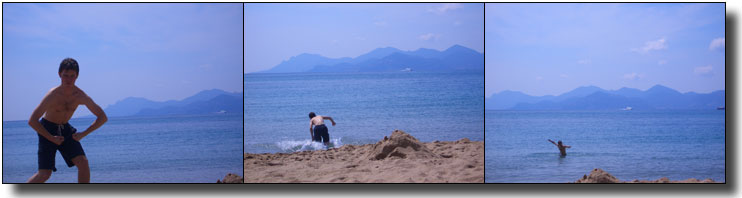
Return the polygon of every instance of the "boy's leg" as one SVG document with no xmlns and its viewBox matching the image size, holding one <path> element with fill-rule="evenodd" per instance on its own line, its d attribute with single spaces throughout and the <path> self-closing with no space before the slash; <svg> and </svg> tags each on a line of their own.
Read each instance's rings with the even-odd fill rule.
<svg viewBox="0 0 742 198">
<path fill-rule="evenodd" d="M 52 170 L 50 169 L 39 169 L 37 173 L 36 173 L 31 177 L 27 180 L 27 183 L 43 183 L 49 179 L 52 173 Z"/>
<path fill-rule="evenodd" d="M 90 171 L 88 161 L 85 155 L 84 149 L 80 143 L 72 138 L 72 134 L 76 132 L 75 128 L 68 124 L 66 124 L 64 130 L 62 133 L 66 140 L 59 146 L 59 150 L 68 167 L 77 166 L 78 170 L 78 183 L 90 183 Z"/>
<path fill-rule="evenodd" d="M 58 147 L 57 145 L 49 141 L 45 138 L 39 134 L 37 134 L 38 140 L 37 163 L 38 161 L 38 171 L 26 181 L 29 183 L 42 183 L 47 181 L 51 177 L 52 172 L 56 171 L 55 164 L 56 150 L 57 152 Z M 54 132 L 56 129 L 56 125 L 49 125 L 51 124 L 43 119 L 39 122 L 41 122 L 43 126 L 47 131 Z"/>
<path fill-rule="evenodd" d="M 76 157 L 75 157 L 71 160 L 78 170 L 78 183 L 89 183 L 90 181 L 90 171 L 88 161 L 85 155 L 80 155 Z"/>
<path fill-rule="evenodd" d="M 327 146 L 329 146 L 330 141 L 329 137 L 329 133 L 327 129 L 325 127 L 325 129 L 322 135 L 324 145 Z"/>
</svg>

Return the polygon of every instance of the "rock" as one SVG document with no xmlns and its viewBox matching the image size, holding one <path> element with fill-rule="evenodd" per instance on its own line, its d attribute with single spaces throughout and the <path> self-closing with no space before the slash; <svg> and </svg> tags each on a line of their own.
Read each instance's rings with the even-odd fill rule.
<svg viewBox="0 0 742 198">
<path fill-rule="evenodd" d="M 621 181 L 616 178 L 610 174 L 606 172 L 601 169 L 595 169 L 591 171 L 589 175 L 585 175 L 580 179 L 579 179 L 574 183 L 618 183 Z"/>
<path fill-rule="evenodd" d="M 454 143 L 460 144 L 463 143 L 470 143 L 471 141 L 467 138 L 463 138 L 459 140 Z"/>
<path fill-rule="evenodd" d="M 717 183 L 711 179 L 706 179 L 702 181 L 694 178 L 678 181 L 673 181 L 666 177 L 663 177 L 657 180 L 639 180 L 635 179 L 630 181 L 621 181 L 610 174 L 606 172 L 601 169 L 593 169 L 589 175 L 585 175 L 580 179 L 574 182 L 577 183 Z"/>
<path fill-rule="evenodd" d="M 217 180 L 217 183 L 243 183 L 243 178 L 240 176 L 235 174 L 229 173 L 222 179 L 224 180 Z"/>
</svg>

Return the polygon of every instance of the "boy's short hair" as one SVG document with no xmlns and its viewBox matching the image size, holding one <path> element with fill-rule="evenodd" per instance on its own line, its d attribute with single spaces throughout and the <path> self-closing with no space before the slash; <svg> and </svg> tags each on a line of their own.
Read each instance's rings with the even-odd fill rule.
<svg viewBox="0 0 742 198">
<path fill-rule="evenodd" d="M 310 119 L 316 116 L 317 115 L 313 112 L 311 112 L 310 111 L 309 116 Z"/>
<path fill-rule="evenodd" d="M 76 72 L 79 76 L 79 66 L 76 60 L 72 58 L 66 58 L 60 63 L 58 73 L 62 73 L 65 70 L 72 70 Z"/>
</svg>

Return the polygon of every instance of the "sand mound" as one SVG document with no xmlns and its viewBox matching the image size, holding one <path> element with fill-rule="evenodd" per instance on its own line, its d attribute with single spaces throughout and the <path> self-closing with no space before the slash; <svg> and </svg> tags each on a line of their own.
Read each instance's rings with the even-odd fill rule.
<svg viewBox="0 0 742 198">
<path fill-rule="evenodd" d="M 400 130 L 395 130 L 390 137 L 386 137 L 372 146 L 371 152 L 366 156 L 371 160 L 382 160 L 387 158 L 396 157 L 406 159 L 422 159 L 437 158 L 438 156 L 432 152 L 421 142 L 412 136 Z"/>
<path fill-rule="evenodd" d="M 601 169 L 593 169 L 589 175 L 585 175 L 580 179 L 574 182 L 576 183 L 717 183 L 711 179 L 700 180 L 693 178 L 684 180 L 676 181 L 670 180 L 666 177 L 663 177 L 657 180 L 641 180 L 625 181 L 621 181 L 610 174 L 606 172 Z"/>
<path fill-rule="evenodd" d="M 229 173 L 222 179 L 224 180 L 217 180 L 217 183 L 243 183 L 243 178 L 238 175 L 230 173 Z"/>
</svg>

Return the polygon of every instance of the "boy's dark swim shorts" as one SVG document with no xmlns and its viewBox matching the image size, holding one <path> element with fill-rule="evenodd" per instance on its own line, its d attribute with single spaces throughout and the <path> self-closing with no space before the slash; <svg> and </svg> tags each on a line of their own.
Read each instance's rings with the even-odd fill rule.
<svg viewBox="0 0 742 198">
<path fill-rule="evenodd" d="M 322 142 L 325 143 L 329 142 L 329 135 L 327 127 L 323 124 L 324 125 L 318 125 L 314 126 L 314 141 L 318 142 Z"/>
<path fill-rule="evenodd" d="M 68 167 L 74 166 L 72 159 L 80 155 L 85 155 L 84 151 L 80 143 L 72 138 L 72 134 L 74 134 L 77 130 L 68 123 L 62 124 L 57 124 L 42 118 L 40 122 L 49 133 L 54 136 L 63 136 L 64 140 L 61 145 L 57 145 L 38 134 L 39 139 L 38 150 L 38 163 L 39 169 L 49 169 L 56 171 L 55 163 L 56 151 L 59 150 Z"/>
</svg>

